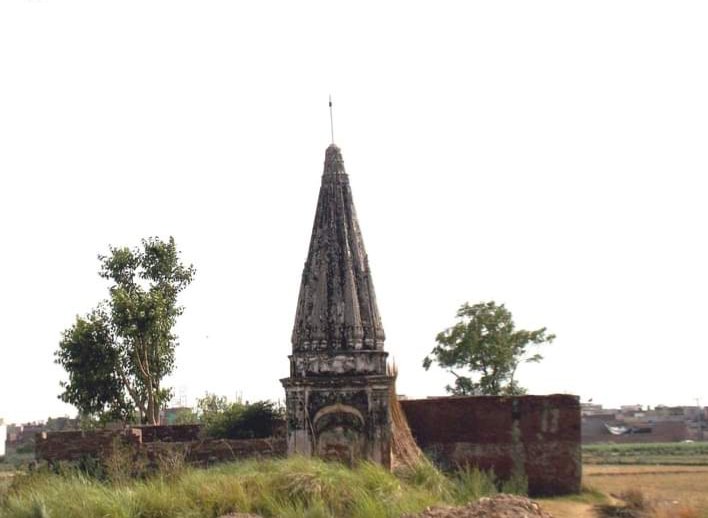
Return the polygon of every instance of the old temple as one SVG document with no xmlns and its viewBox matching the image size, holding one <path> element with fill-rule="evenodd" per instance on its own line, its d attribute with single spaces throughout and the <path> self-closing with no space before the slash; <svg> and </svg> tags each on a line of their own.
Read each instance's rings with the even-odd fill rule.
<svg viewBox="0 0 708 518">
<path fill-rule="evenodd" d="M 332 143 L 326 150 L 323 174 L 308 253 L 303 272 L 292 337 L 292 353 L 290 357 L 290 377 L 281 380 L 286 392 L 288 454 L 312 455 L 352 463 L 359 459 L 365 459 L 390 466 L 390 428 L 389 390 L 393 380 L 386 372 L 387 354 L 384 350 L 385 335 L 377 306 L 375 292 L 367 257 L 353 202 L 351 190 L 340 149 Z"/>
</svg>

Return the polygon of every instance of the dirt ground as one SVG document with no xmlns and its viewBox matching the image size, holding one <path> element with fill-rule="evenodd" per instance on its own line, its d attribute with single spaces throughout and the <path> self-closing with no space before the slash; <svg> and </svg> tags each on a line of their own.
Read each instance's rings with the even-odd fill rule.
<svg viewBox="0 0 708 518">
<path fill-rule="evenodd" d="M 539 502 L 543 510 L 549 513 L 555 518 L 598 518 L 598 516 L 594 509 L 594 506 L 590 504 L 570 501 L 558 500 L 540 500 Z"/>
<path fill-rule="evenodd" d="M 527 498 L 513 495 L 502 494 L 491 497 L 485 497 L 476 502 L 472 502 L 464 506 L 443 506 L 430 508 L 423 512 L 412 515 L 407 515 L 402 518 L 553 518 L 541 509 L 537 503 Z"/>
<path fill-rule="evenodd" d="M 614 466 L 606 465 L 584 465 L 583 485 L 610 496 L 618 497 L 630 490 L 639 490 L 652 504 L 656 510 L 655 516 L 671 518 L 686 516 L 708 518 L 708 466 L 663 466 L 629 465 Z M 584 502 L 569 498 L 540 500 L 541 507 L 556 518 L 596 518 L 595 503 Z"/>
</svg>

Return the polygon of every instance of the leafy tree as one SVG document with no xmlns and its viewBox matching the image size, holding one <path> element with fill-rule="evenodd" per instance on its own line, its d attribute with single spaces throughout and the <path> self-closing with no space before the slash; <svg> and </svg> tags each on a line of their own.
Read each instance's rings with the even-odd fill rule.
<svg viewBox="0 0 708 518">
<path fill-rule="evenodd" d="M 109 298 L 84 317 L 77 316 L 74 325 L 63 333 L 55 359 L 68 373 L 70 381 L 61 383 L 63 390 L 60 399 L 77 407 L 82 415 L 129 420 L 137 417 L 142 423 L 157 424 L 161 407 L 170 397 L 171 391 L 161 385 L 162 379 L 174 369 L 174 355 L 177 339 L 172 330 L 183 308 L 177 304 L 177 296 L 192 280 L 195 271 L 192 265 L 184 266 L 181 262 L 174 240 L 171 236 L 167 242 L 154 238 L 143 239 L 140 246 L 132 249 L 126 247 L 116 248 L 110 247 L 108 256 L 98 256 L 101 263 L 99 275 L 110 281 Z"/>
<path fill-rule="evenodd" d="M 424 369 L 428 370 L 434 361 L 441 367 L 446 369 L 455 376 L 454 386 L 447 385 L 446 390 L 454 395 L 516 395 L 523 394 L 527 391 L 519 385 L 514 376 L 520 363 L 538 362 L 543 358 L 539 353 L 531 354 L 528 350 L 529 346 L 550 343 L 555 339 L 555 335 L 547 333 L 545 327 L 533 331 L 523 330 L 516 330 L 511 313 L 503 304 L 499 305 L 492 301 L 471 305 L 464 303 L 457 312 L 458 323 L 438 334 L 436 338 L 437 344 L 423 362 Z M 458 373 L 462 368 L 475 376 L 469 376 Z"/>
<path fill-rule="evenodd" d="M 203 398 L 197 398 L 196 413 L 198 418 L 198 422 L 204 425 L 209 430 L 217 426 L 217 423 L 223 421 L 223 416 L 227 414 L 239 415 L 244 408 L 240 401 L 229 403 L 226 397 L 207 392 Z"/>
</svg>

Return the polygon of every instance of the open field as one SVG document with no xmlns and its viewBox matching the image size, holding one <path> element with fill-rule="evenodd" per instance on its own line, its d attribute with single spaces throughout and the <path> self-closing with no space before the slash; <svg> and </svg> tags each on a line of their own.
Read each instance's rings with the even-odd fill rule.
<svg viewBox="0 0 708 518">
<path fill-rule="evenodd" d="M 662 466 L 628 465 L 626 466 L 585 466 L 584 471 L 584 480 L 587 485 L 609 495 L 619 495 L 631 489 L 640 490 L 647 498 L 656 503 L 660 510 L 668 510 L 685 506 L 693 507 L 700 512 L 699 516 L 708 516 L 708 467 L 676 466 Z"/>
<path fill-rule="evenodd" d="M 640 492 L 654 510 L 650 518 L 708 518 L 708 467 L 697 466 L 597 465 L 585 465 L 583 479 L 584 487 L 593 490 L 582 495 L 540 500 L 542 507 L 556 518 L 602 518 L 596 506 L 606 504 L 621 504 L 623 495 L 632 490 Z"/>
<path fill-rule="evenodd" d="M 634 444 L 598 444 L 582 445 L 583 464 L 635 464 L 670 465 L 701 465 L 708 466 L 708 443 L 656 443 Z"/>
</svg>

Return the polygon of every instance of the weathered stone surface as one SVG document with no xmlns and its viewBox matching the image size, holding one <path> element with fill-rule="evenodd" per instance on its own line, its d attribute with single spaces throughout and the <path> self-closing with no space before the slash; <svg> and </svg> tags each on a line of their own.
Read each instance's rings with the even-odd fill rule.
<svg viewBox="0 0 708 518">
<path fill-rule="evenodd" d="M 358 459 L 367 459 L 390 466 L 390 429 L 389 390 L 392 379 L 386 373 L 385 335 L 379 314 L 368 261 L 355 211 L 348 179 L 339 148 L 332 144 L 326 151 L 324 170 L 307 259 L 304 267 L 292 338 L 292 353 L 290 357 L 290 377 L 281 381 L 285 387 L 288 436 L 288 452 L 340 460 L 346 463 L 354 463 Z"/>
<path fill-rule="evenodd" d="M 316 350 L 382 350 L 385 336 L 377 306 L 373 283 L 348 180 L 339 148 L 332 144 L 326 151 L 325 164 L 308 254 L 303 272 L 292 338 L 293 352 Z"/>
</svg>

